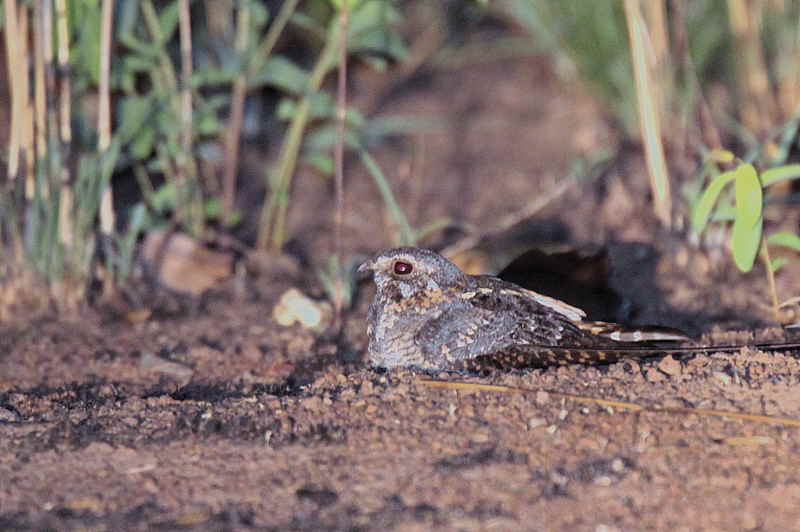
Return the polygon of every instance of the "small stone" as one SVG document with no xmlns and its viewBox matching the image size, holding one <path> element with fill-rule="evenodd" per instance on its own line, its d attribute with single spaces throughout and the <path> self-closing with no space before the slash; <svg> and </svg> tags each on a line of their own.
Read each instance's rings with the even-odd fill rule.
<svg viewBox="0 0 800 532">
<path fill-rule="evenodd" d="M 327 327 L 332 317 L 332 306 L 326 302 L 314 301 L 295 288 L 292 288 L 283 293 L 273 310 L 273 319 L 279 324 L 286 327 L 299 323 L 304 328 L 320 331 Z"/>
<path fill-rule="evenodd" d="M 648 382 L 655 383 L 663 382 L 667 377 L 655 367 L 650 367 L 646 373 L 646 378 Z"/>
<path fill-rule="evenodd" d="M 671 376 L 678 376 L 682 374 L 682 366 L 680 362 L 673 357 L 674 356 L 669 355 L 662 359 L 658 364 L 658 369 L 664 373 Z"/>
<path fill-rule="evenodd" d="M 490 439 L 489 434 L 486 432 L 477 432 L 472 435 L 471 441 L 478 443 L 485 443 L 489 441 Z"/>
<path fill-rule="evenodd" d="M 546 404 L 549 400 L 550 396 L 548 392 L 544 391 L 538 391 L 535 397 L 535 401 L 538 405 L 542 405 Z"/>
<path fill-rule="evenodd" d="M 612 480 L 610 477 L 606 476 L 599 476 L 594 479 L 594 484 L 597 485 L 607 487 L 611 485 L 612 484 Z"/>
<path fill-rule="evenodd" d="M 184 384 L 188 383 L 191 379 L 194 373 L 193 369 L 182 364 L 161 358 L 150 352 L 145 352 L 139 360 L 139 369 L 148 373 L 159 374 L 165 375 L 171 377 Z"/>
<path fill-rule="evenodd" d="M 547 424 L 547 420 L 546 419 L 539 417 L 535 417 L 537 418 L 531 418 L 528 422 L 528 429 L 531 430 Z"/>
</svg>

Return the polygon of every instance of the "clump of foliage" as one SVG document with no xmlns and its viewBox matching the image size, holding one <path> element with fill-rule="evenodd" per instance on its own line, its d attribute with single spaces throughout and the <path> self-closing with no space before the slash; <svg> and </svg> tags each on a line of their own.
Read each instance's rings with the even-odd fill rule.
<svg viewBox="0 0 800 532">
<path fill-rule="evenodd" d="M 800 178 L 800 164 L 791 164 L 774 167 L 759 173 L 752 164 L 739 161 L 734 169 L 719 172 L 719 164 L 733 164 L 735 156 L 727 151 L 718 151 L 710 154 L 707 160 L 706 169 L 712 177 L 693 209 L 692 228 L 698 234 L 703 233 L 712 217 L 717 224 L 732 221 L 730 248 L 735 265 L 743 272 L 750 272 L 760 251 L 763 259 L 775 316 L 779 316 L 780 303 L 777 295 L 773 276 L 786 262 L 786 258 L 770 259 L 769 245 L 780 246 L 800 252 L 800 236 L 792 232 L 774 232 L 764 239 L 764 222 L 763 211 L 767 197 L 765 193 L 771 186 Z M 720 199 L 733 185 L 733 202 L 729 194 L 722 202 Z"/>
<path fill-rule="evenodd" d="M 7 172 L 0 184 L 0 235 L 4 256 L 22 269 L 33 268 L 43 279 L 58 306 L 73 307 L 84 301 L 90 281 L 101 279 L 108 295 L 131 274 L 139 234 L 160 227 L 177 228 L 203 240 L 208 224 L 235 225 L 242 215 L 235 211 L 236 178 L 242 133 L 256 121 L 268 126 L 257 134 L 283 138 L 276 166 L 266 172 L 267 189 L 258 244 L 278 250 L 286 239 L 285 217 L 289 205 L 291 178 L 300 159 L 332 173 L 330 151 L 340 110 L 323 81 L 338 67 L 342 43 L 348 55 L 381 70 L 406 58 L 407 48 L 396 28 L 403 16 L 391 0 L 318 0 L 281 2 L 273 14 L 260 0 L 190 2 L 186 0 L 44 0 L 40 2 L 4 1 L 3 32 L 6 38 L 12 106 Z M 384 136 L 415 127 L 411 123 L 369 120 L 353 109 L 341 110 L 346 116 L 348 139 L 368 158 L 367 147 Z M 245 106 L 249 99 L 261 103 L 272 115 L 246 121 Z M 259 89 L 269 88 L 281 97 L 277 105 L 268 105 Z M 114 183 L 134 183 L 125 197 L 115 196 Z M 378 184 L 391 211 L 399 218 L 391 193 Z M 349 16 L 345 26 L 338 14 L 346 7 Z M 317 55 L 309 64 L 305 57 Z"/>
</svg>

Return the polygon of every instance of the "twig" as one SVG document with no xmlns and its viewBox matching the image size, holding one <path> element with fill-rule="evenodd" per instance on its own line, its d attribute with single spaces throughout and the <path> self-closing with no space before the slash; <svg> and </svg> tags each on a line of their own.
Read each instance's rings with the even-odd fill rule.
<svg viewBox="0 0 800 532">
<path fill-rule="evenodd" d="M 575 179 L 563 179 L 556 185 L 545 195 L 540 197 L 535 201 L 528 204 L 519 210 L 503 217 L 495 227 L 485 232 L 468 235 L 442 251 L 443 256 L 452 257 L 459 253 L 474 247 L 483 239 L 503 232 L 517 224 L 533 216 L 561 196 L 574 185 Z"/>
<path fill-rule="evenodd" d="M 266 62 L 296 7 L 299 0 L 286 0 L 281 6 L 280 10 L 274 20 L 270 25 L 266 35 L 254 54 L 249 64 L 242 66 L 242 71 L 235 81 L 233 91 L 230 123 L 225 140 L 225 149 L 223 179 L 223 218 L 226 223 L 230 222 L 235 202 L 235 193 L 237 177 L 239 148 L 247 88 L 247 80 L 261 69 Z M 250 8 L 248 1 L 241 1 L 237 18 L 237 33 L 236 48 L 242 61 L 248 46 Z"/>
<path fill-rule="evenodd" d="M 37 161 L 44 161 L 47 153 L 46 140 L 46 101 L 45 70 L 44 66 L 45 60 L 44 52 L 45 42 L 42 11 L 42 2 L 37 2 L 34 6 L 34 16 L 33 20 L 34 34 L 34 117 L 36 157 Z M 46 187 L 42 192 L 46 194 Z"/>
<path fill-rule="evenodd" d="M 222 186 L 223 192 L 223 220 L 225 224 L 231 223 L 235 201 L 235 194 L 239 153 L 239 144 L 243 119 L 247 82 L 245 71 L 245 65 L 241 64 L 239 73 L 234 82 L 231 106 L 231 116 L 225 139 L 225 146 L 223 182 Z M 235 48 L 241 62 L 243 63 L 248 44 L 250 20 L 250 8 L 249 0 L 240 0 L 237 13 L 236 39 Z"/>
<path fill-rule="evenodd" d="M 772 305 L 773 316 L 775 320 L 779 322 L 781 321 L 780 310 L 780 305 L 777 294 L 773 269 L 767 243 L 766 241 L 762 241 L 761 246 L 761 254 L 766 272 Z"/>
<path fill-rule="evenodd" d="M 347 62 L 349 14 L 348 4 L 345 0 L 340 7 L 340 23 L 342 35 L 340 42 L 338 73 L 337 102 L 337 136 L 334 153 L 335 165 L 335 198 L 334 239 L 335 274 L 334 281 L 334 323 L 337 328 L 341 327 L 341 315 L 344 297 L 343 267 L 342 258 L 342 229 L 344 217 L 344 149 L 346 129 L 347 107 Z"/>
<path fill-rule="evenodd" d="M 177 157 L 176 164 L 179 183 L 183 193 L 178 195 L 178 201 L 182 198 L 188 203 L 187 217 L 183 221 L 188 223 L 191 233 L 195 236 L 201 236 L 204 221 L 202 201 L 192 150 L 193 138 L 192 85 L 191 77 L 193 72 L 191 18 L 189 7 L 189 0 L 179 0 L 179 29 L 181 56 L 180 98 L 179 113 L 181 125 L 180 133 L 181 149 Z"/>
<path fill-rule="evenodd" d="M 269 199 L 265 203 L 261 214 L 257 244 L 257 248 L 264 249 L 269 245 L 273 250 L 281 250 L 286 236 L 285 227 L 291 181 L 295 170 L 304 132 L 310 116 L 312 95 L 318 91 L 323 80 L 335 63 L 339 50 L 339 42 L 342 37 L 342 29 L 337 18 L 326 42 L 309 77 L 305 94 L 297 106 L 282 145 L 278 160 L 276 176 L 268 191 Z"/>
<path fill-rule="evenodd" d="M 61 243 L 70 248 L 73 244 L 74 237 L 71 216 L 73 201 L 72 193 L 71 164 L 71 141 L 72 137 L 71 122 L 71 77 L 69 73 L 69 36 L 67 23 L 66 0 L 56 0 L 56 18 L 58 37 L 58 80 L 60 84 L 59 105 L 59 135 L 61 143 L 61 177 L 59 235 Z"/>
<path fill-rule="evenodd" d="M 682 407 L 672 407 L 664 408 L 656 406 L 647 406 L 629 402 L 596 398 L 546 390 L 548 394 L 564 399 L 580 403 L 586 403 L 638 412 L 678 414 L 692 414 L 773 424 L 796 427 L 800 427 L 800 420 L 790 418 L 711 409 Z M 461 390 L 488 391 L 492 392 L 532 394 L 543 390 L 530 389 L 500 385 L 432 380 L 423 379 L 418 381 L 422 385 L 438 388 Z"/>
<path fill-rule="evenodd" d="M 113 0 L 103 0 L 101 16 L 101 32 L 100 51 L 98 121 L 97 127 L 98 133 L 98 151 L 101 158 L 108 151 L 111 141 L 110 102 L 110 73 L 113 9 L 114 4 Z M 113 208 L 113 193 L 110 179 L 105 185 L 102 194 L 99 216 L 102 236 L 103 235 L 108 243 L 115 229 L 115 214 Z M 110 296 L 114 290 L 114 282 L 113 277 L 109 271 L 104 280 L 104 290 L 106 296 Z"/>
<path fill-rule="evenodd" d="M 776 115 L 774 102 L 764 58 L 760 32 L 765 2 L 749 2 L 745 0 L 727 0 L 727 11 L 733 37 L 735 68 L 739 84 L 740 110 L 742 120 L 747 128 L 759 136 L 764 134 Z"/>
<path fill-rule="evenodd" d="M 19 161 L 24 103 L 27 99 L 27 93 L 22 91 L 22 78 L 27 77 L 26 70 L 22 68 L 23 56 L 20 52 L 18 44 L 23 42 L 19 36 L 16 0 L 4 0 L 4 8 L 5 38 L 7 69 L 11 99 L 11 124 L 9 135 L 7 170 L 8 187 L 10 191 L 13 186 L 13 182 L 17 177 L 20 165 Z"/>
</svg>

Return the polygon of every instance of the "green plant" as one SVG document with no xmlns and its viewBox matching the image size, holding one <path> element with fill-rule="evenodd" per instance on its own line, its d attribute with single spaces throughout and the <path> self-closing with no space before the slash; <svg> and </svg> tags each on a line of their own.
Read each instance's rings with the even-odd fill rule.
<svg viewBox="0 0 800 532">
<path fill-rule="evenodd" d="M 763 238 L 765 190 L 775 184 L 800 178 L 800 164 L 778 166 L 759 173 L 752 164 L 739 162 L 735 168 L 721 173 L 717 171 L 718 164 L 732 164 L 736 157 L 729 151 L 718 151 L 710 153 L 706 166 L 707 171 L 714 174 L 693 209 L 692 218 L 692 229 L 699 234 L 705 230 L 710 220 L 722 223 L 732 221 L 730 248 L 736 266 L 743 272 L 750 272 L 760 251 L 763 259 L 776 318 L 780 304 L 776 294 L 773 274 L 785 264 L 785 260 L 770 260 L 769 245 L 781 246 L 800 251 L 800 237 L 794 233 L 779 232 Z M 718 201 L 732 183 L 734 192 L 734 203 Z"/>
<path fill-rule="evenodd" d="M 342 42 L 346 42 L 348 53 L 378 68 L 385 68 L 386 62 L 381 56 L 396 60 L 403 60 L 408 52 L 398 33 L 392 29 L 401 19 L 401 15 L 390 0 L 361 0 L 348 2 L 349 15 L 345 27 L 332 0 L 317 6 L 323 15 L 317 19 L 297 12 L 292 21 L 315 35 L 323 36 L 323 42 L 311 72 L 307 73 L 288 60 L 283 61 L 283 66 L 291 71 L 293 83 L 281 88 L 288 94 L 278 108 L 278 115 L 289 121 L 276 166 L 267 171 L 268 192 L 263 207 L 259 228 L 258 246 L 280 249 L 287 238 L 286 220 L 292 180 L 302 151 L 305 137 L 313 133 L 312 129 L 328 126 L 335 132 L 336 106 L 332 97 L 322 86 L 324 79 L 340 62 L 339 53 Z M 333 167 L 329 151 L 312 150 L 307 150 L 305 159 L 328 173 L 332 173 Z M 348 110 L 348 120 L 360 120 L 363 124 L 363 118 Z"/>
</svg>

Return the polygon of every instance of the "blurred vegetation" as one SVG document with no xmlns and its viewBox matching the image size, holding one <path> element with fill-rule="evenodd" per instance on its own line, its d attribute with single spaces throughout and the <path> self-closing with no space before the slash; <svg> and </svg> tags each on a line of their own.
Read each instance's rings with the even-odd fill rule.
<svg viewBox="0 0 800 532">
<path fill-rule="evenodd" d="M 392 181 L 369 150 L 389 137 L 430 127 L 432 122 L 398 117 L 374 117 L 347 105 L 345 95 L 330 82 L 346 59 L 394 78 L 409 78 L 424 65 L 431 69 L 458 63 L 458 51 L 472 47 L 465 28 L 492 27 L 480 44 L 484 56 L 539 52 L 548 54 L 560 77 L 590 86 L 629 137 L 641 143 L 646 156 L 655 214 L 665 227 L 673 226 L 677 214 L 704 209 L 703 190 L 718 190 L 717 210 L 734 205 L 715 179 L 735 169 L 722 162 L 709 171 L 708 154 L 726 151 L 757 169 L 783 168 L 796 153 L 800 110 L 800 2 L 779 0 L 615 0 L 596 2 L 554 2 L 542 0 L 452 1 L 431 3 L 387 0 L 4 0 L 2 18 L 11 105 L 10 135 L 4 155 L 7 171 L 0 183 L 0 234 L 5 272 L 34 269 L 45 280 L 52 298 L 62 307 L 73 307 L 85 300 L 91 281 L 100 281 L 106 296 L 130 277 L 140 235 L 158 228 L 179 229 L 203 241 L 211 228 L 231 232 L 243 218 L 258 219 L 254 246 L 279 252 L 291 235 L 285 219 L 292 204 L 292 182 L 299 165 L 310 165 L 323 175 L 332 176 L 340 163 L 334 149 L 346 148 L 371 176 L 394 229 L 394 244 L 415 244 L 429 232 L 447 226 L 449 220 L 428 220 L 423 228 L 413 228 L 393 193 Z M 265 193 L 259 213 L 236 211 L 241 144 L 252 138 L 270 138 L 279 149 L 264 175 Z M 328 293 L 335 293 L 343 262 L 337 256 L 320 275 Z M 681 182 L 688 207 L 675 207 L 672 188 Z M 409 28 L 410 7 L 428 10 L 413 22 L 427 27 Z"/>
<path fill-rule="evenodd" d="M 45 279 L 59 305 L 70 308 L 82 302 L 90 280 L 103 279 L 106 295 L 129 276 L 139 233 L 168 225 L 202 239 L 207 223 L 234 225 L 242 216 L 234 210 L 239 147 L 245 124 L 245 101 L 248 96 L 267 105 L 279 94 L 266 135 L 284 135 L 276 166 L 267 170 L 267 189 L 258 244 L 279 249 L 286 238 L 285 221 L 292 177 L 300 157 L 329 174 L 333 171 L 330 154 L 337 110 L 330 93 L 322 86 L 327 74 L 336 68 L 340 43 L 346 43 L 349 52 L 378 70 L 403 59 L 407 49 L 395 27 L 402 18 L 390 0 L 351 1 L 346 36 L 335 15 L 344 4 L 327 0 L 272 2 L 252 0 L 190 1 L 120 0 L 40 0 L 33 2 L 5 0 L 3 22 L 12 108 L 6 172 L 2 185 L 0 220 L 6 265 L 31 266 Z M 356 110 L 347 110 L 348 133 L 362 147 L 409 124 L 365 120 Z M 118 181 L 136 180 L 140 202 L 114 200 L 113 176 Z M 263 87 L 272 90 L 264 101 Z"/>
<path fill-rule="evenodd" d="M 763 261 L 775 318 L 780 321 L 780 303 L 773 275 L 787 263 L 786 257 L 771 259 L 770 246 L 782 247 L 800 253 L 800 236 L 789 231 L 774 232 L 764 240 L 764 222 L 765 192 L 769 187 L 800 179 L 800 164 L 790 164 L 773 167 L 759 174 L 752 164 L 739 161 L 734 169 L 726 171 L 719 170 L 735 161 L 734 153 L 724 150 L 716 150 L 708 153 L 705 170 L 712 178 L 693 210 L 692 225 L 696 234 L 702 233 L 712 219 L 716 223 L 732 222 L 730 242 L 731 255 L 737 267 L 743 272 L 748 272 L 752 269 L 759 251 Z M 724 194 L 726 188 L 733 188 L 732 193 Z"/>
</svg>

